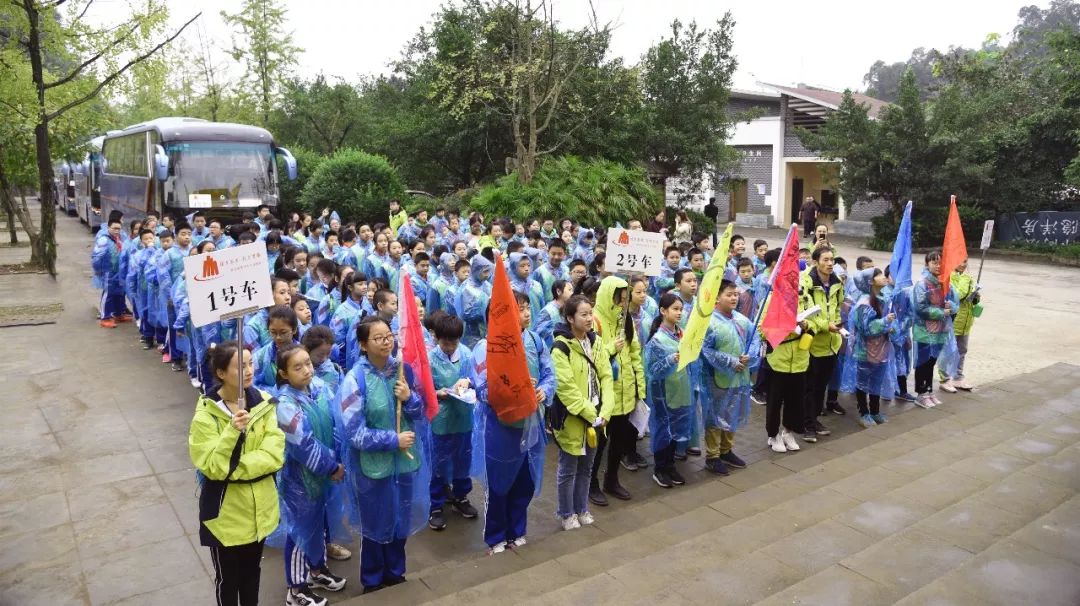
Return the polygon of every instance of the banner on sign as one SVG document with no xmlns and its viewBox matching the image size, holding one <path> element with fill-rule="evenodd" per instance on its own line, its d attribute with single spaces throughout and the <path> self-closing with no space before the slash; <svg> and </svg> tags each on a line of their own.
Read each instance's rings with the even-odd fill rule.
<svg viewBox="0 0 1080 606">
<path fill-rule="evenodd" d="M 263 308 L 273 305 L 268 259 L 265 242 L 260 240 L 250 244 L 222 249 L 184 258 L 184 271 L 192 323 L 197 327 L 219 321 L 226 314 L 254 307 Z"/>
<path fill-rule="evenodd" d="M 637 273 L 649 276 L 660 276 L 665 238 L 664 234 L 637 230 L 628 230 L 621 228 L 612 228 L 607 231 L 607 244 L 604 270 L 611 273 Z"/>
</svg>

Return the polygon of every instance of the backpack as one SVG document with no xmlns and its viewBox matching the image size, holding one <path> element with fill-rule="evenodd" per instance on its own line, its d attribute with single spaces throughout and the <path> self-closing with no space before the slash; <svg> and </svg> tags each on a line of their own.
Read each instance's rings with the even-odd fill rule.
<svg viewBox="0 0 1080 606">
<path fill-rule="evenodd" d="M 568 410 L 556 392 L 546 418 L 546 424 L 553 431 L 562 429 L 567 418 L 571 416 Z M 571 351 L 565 342 L 557 340 L 552 344 L 552 349 L 560 351 L 569 358 Z M 597 368 L 592 360 L 587 356 L 582 356 L 588 363 L 599 380 L 599 374 Z M 590 334 L 590 342 L 595 344 L 595 341 Z M 572 415 L 580 417 L 579 415 Z"/>
</svg>

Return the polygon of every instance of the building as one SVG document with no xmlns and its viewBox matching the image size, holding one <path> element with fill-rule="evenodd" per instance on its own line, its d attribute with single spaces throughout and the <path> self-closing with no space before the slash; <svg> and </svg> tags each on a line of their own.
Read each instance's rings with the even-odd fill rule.
<svg viewBox="0 0 1080 606">
<path fill-rule="evenodd" d="M 863 236 L 872 234 L 871 219 L 887 211 L 888 207 L 884 201 L 855 201 L 849 213 L 837 191 L 838 162 L 819 157 L 803 146 L 796 133 L 798 127 L 812 129 L 824 123 L 842 102 L 844 94 L 824 89 L 763 84 L 760 91 L 732 90 L 730 97 L 730 110 L 736 114 L 757 108 L 761 115 L 748 122 L 737 123 L 729 144 L 741 153 L 740 165 L 715 187 L 696 192 L 685 192 L 679 179 L 668 179 L 667 200 L 671 203 L 680 196 L 689 198 L 688 207 L 700 209 L 710 197 L 716 196 L 720 222 L 735 220 L 736 224 L 757 227 L 785 226 L 798 221 L 799 208 L 805 196 L 814 196 L 824 209 L 819 221 L 830 225 L 833 232 Z M 888 103 L 856 93 L 854 99 L 868 107 L 870 117 L 875 118 Z"/>
</svg>

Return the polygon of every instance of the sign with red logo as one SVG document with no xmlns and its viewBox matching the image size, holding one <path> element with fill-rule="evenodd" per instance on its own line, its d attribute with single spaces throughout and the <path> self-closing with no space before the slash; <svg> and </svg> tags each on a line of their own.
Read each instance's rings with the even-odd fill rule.
<svg viewBox="0 0 1080 606">
<path fill-rule="evenodd" d="M 648 276 L 659 276 L 661 272 L 665 236 L 660 233 L 612 228 L 607 231 L 608 246 L 605 257 L 605 271 L 618 274 L 638 273 Z"/>
<path fill-rule="evenodd" d="M 224 315 L 244 309 L 269 307 L 273 305 L 268 257 L 265 242 L 260 240 L 253 243 L 227 248 L 184 258 L 184 271 L 192 323 L 197 327 L 221 320 Z"/>
</svg>

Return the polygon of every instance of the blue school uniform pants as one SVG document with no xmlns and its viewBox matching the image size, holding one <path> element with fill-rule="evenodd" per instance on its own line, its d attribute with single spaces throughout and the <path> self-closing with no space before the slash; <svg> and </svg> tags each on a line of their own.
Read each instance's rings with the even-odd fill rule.
<svg viewBox="0 0 1080 606">
<path fill-rule="evenodd" d="M 503 542 L 510 542 L 526 535 L 527 525 L 527 509 L 532 499 L 535 487 L 527 457 L 522 463 L 515 479 L 508 492 L 500 495 L 489 489 L 485 525 L 485 541 L 490 547 Z"/>
<path fill-rule="evenodd" d="M 472 490 L 472 481 L 469 475 L 472 457 L 472 432 L 438 435 L 432 435 L 436 459 L 446 460 L 450 465 L 433 465 L 430 487 L 430 506 L 432 510 L 444 507 L 447 497 L 447 486 L 454 500 L 464 500 Z M 456 477 L 448 478 L 442 476 L 451 474 Z"/>
<path fill-rule="evenodd" d="M 363 587 L 375 587 L 390 582 L 396 582 L 403 578 L 406 570 L 405 539 L 396 539 L 384 545 L 362 536 L 360 556 L 360 579 Z"/>
</svg>

